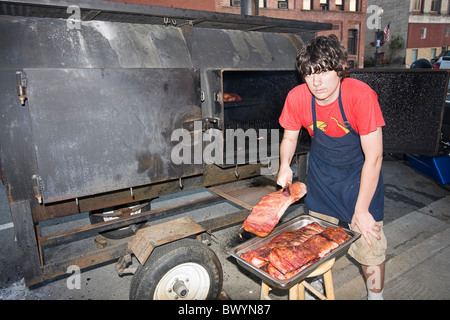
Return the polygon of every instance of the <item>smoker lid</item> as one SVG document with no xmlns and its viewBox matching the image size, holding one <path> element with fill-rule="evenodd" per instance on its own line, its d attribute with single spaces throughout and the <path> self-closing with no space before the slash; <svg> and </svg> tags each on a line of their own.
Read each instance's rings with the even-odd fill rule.
<svg viewBox="0 0 450 320">
<path fill-rule="evenodd" d="M 155 6 L 98 0 L 65 1 L 55 0 L 48 0 L 44 2 L 35 0 L 13 0 L 11 1 L 0 1 L 0 15 L 48 18 L 60 18 L 67 19 L 75 13 L 69 6 L 77 6 L 80 10 L 81 21 L 90 21 L 94 20 L 131 23 L 169 25 L 181 27 L 185 25 L 202 28 L 225 29 L 279 33 L 293 33 L 298 34 L 332 29 L 332 24 L 304 21 L 272 18 L 260 16 L 245 16 L 238 14 L 233 14 Z"/>
</svg>

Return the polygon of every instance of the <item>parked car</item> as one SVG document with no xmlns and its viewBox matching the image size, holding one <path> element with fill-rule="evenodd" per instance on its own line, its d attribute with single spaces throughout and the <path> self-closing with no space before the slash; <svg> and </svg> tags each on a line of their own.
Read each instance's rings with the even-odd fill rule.
<svg viewBox="0 0 450 320">
<path fill-rule="evenodd" d="M 431 64 L 434 66 L 440 58 L 446 56 L 450 56 L 450 50 L 445 50 L 443 51 L 436 57 L 430 60 Z"/>
<path fill-rule="evenodd" d="M 411 68 L 427 68 L 431 69 L 433 67 L 431 63 L 428 60 L 424 59 L 420 59 L 415 61 L 414 61 L 412 65 L 411 64 Z"/>
<path fill-rule="evenodd" d="M 433 66 L 434 69 L 450 69 L 450 56 L 441 56 Z"/>
</svg>

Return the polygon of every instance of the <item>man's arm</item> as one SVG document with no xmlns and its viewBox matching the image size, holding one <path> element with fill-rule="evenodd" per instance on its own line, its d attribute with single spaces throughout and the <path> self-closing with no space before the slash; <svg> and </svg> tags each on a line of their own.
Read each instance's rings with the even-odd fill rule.
<svg viewBox="0 0 450 320">
<path fill-rule="evenodd" d="M 287 183 L 292 181 L 293 175 L 292 169 L 290 168 L 290 164 L 292 159 L 294 155 L 297 144 L 298 136 L 300 131 L 285 130 L 284 133 L 280 148 L 280 167 L 278 175 L 277 182 L 280 186 L 284 187 Z"/>
<path fill-rule="evenodd" d="M 380 126 L 377 130 L 360 137 L 362 149 L 365 157 L 365 161 L 362 170 L 361 177 L 360 188 L 351 225 L 352 227 L 356 224 L 369 245 L 372 246 L 369 236 L 371 233 L 377 240 L 379 237 L 375 232 L 380 231 L 380 228 L 369 211 L 369 207 L 377 187 L 383 159 L 383 147 L 382 130 Z"/>
</svg>

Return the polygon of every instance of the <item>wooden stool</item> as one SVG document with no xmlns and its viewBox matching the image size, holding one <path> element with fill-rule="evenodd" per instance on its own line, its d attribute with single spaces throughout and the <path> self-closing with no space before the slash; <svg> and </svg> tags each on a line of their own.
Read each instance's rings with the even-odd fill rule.
<svg viewBox="0 0 450 320">
<path fill-rule="evenodd" d="M 334 264 L 335 260 L 334 258 L 322 264 L 318 267 L 311 273 L 306 277 L 309 278 L 316 277 L 320 275 L 323 275 L 325 291 L 325 296 L 318 291 L 313 287 L 306 281 L 303 281 L 295 285 L 289 289 L 289 300 L 305 300 L 305 287 L 315 295 L 322 300 L 335 300 L 334 289 L 331 269 Z M 262 282 L 260 297 L 261 300 L 270 300 L 269 293 L 271 289 L 266 283 Z"/>
</svg>

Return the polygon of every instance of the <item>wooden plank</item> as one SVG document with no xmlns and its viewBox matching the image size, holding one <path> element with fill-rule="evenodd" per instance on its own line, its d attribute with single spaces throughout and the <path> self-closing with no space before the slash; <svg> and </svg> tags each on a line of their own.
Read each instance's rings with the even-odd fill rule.
<svg viewBox="0 0 450 320">
<path fill-rule="evenodd" d="M 209 190 L 226 199 L 248 210 L 252 210 L 253 206 L 259 203 L 262 198 L 269 193 L 274 192 L 277 190 L 276 186 L 269 184 L 265 181 L 261 181 L 257 179 L 246 179 L 228 183 L 217 186 L 210 187 Z"/>
<path fill-rule="evenodd" d="M 240 199 L 229 194 L 220 190 L 219 188 L 215 187 L 210 187 L 209 190 L 221 196 L 226 199 L 231 201 L 246 209 L 251 210 L 252 210 L 253 206 L 241 200 Z"/>
</svg>

